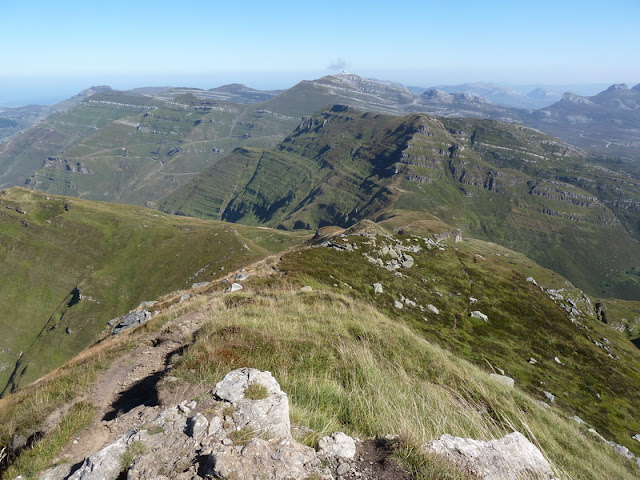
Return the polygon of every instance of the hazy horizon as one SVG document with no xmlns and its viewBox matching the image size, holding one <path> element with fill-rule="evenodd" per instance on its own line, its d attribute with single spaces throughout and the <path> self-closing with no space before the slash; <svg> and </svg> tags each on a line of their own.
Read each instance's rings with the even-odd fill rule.
<svg viewBox="0 0 640 480">
<path fill-rule="evenodd" d="M 120 78 L 115 77 L 67 78 L 28 78 L 15 81 L 0 77 L 0 107 L 13 108 L 28 105 L 51 105 L 69 98 L 92 86 L 106 85 L 116 90 L 127 90 L 143 87 L 188 87 L 204 89 L 210 89 L 233 83 L 240 83 L 258 90 L 285 90 L 304 80 L 311 80 L 340 72 L 319 72 L 306 75 L 285 74 L 277 75 L 272 72 L 268 75 L 262 74 L 231 73 L 223 75 L 159 76 Z M 638 83 L 619 81 L 592 83 L 553 84 L 547 83 L 515 83 L 496 80 L 474 80 L 439 82 L 402 81 L 398 78 L 364 75 L 359 72 L 349 72 L 367 78 L 400 83 L 408 87 L 417 87 L 428 88 L 440 85 L 454 85 L 476 83 L 497 84 L 524 93 L 540 87 L 555 91 L 569 91 L 582 95 L 593 95 L 605 89 L 614 83 L 627 83 L 630 88 Z"/>
<path fill-rule="evenodd" d="M 165 0 L 130 2 L 114 0 L 108 4 L 79 4 L 70 0 L 6 0 L 0 3 L 0 18 L 4 19 L 0 40 L 5 47 L 0 64 L 0 104 L 54 103 L 95 84 L 106 84 L 118 89 L 167 85 L 211 88 L 230 83 L 243 83 L 258 89 L 285 89 L 302 80 L 337 73 L 345 69 L 364 76 L 424 87 L 482 81 L 512 85 L 604 85 L 640 82 L 640 33 L 636 25 L 640 14 L 640 3 L 636 0 L 611 0 L 607 3 L 542 0 L 534 3 L 493 0 L 482 3 L 460 0 L 453 9 L 443 2 L 425 1 L 418 4 L 399 4 L 373 0 L 345 2 L 329 0 L 319 5 L 283 0 L 272 4 L 251 0 L 237 4 L 192 0 L 179 5 Z"/>
</svg>

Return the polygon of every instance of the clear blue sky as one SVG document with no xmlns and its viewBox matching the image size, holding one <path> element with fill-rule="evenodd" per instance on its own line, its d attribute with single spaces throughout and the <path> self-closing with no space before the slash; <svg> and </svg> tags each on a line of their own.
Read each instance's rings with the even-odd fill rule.
<svg viewBox="0 0 640 480">
<path fill-rule="evenodd" d="M 405 84 L 426 86 L 474 81 L 491 81 L 516 84 L 640 83 L 640 0 L 526 1 L 374 1 L 225 1 L 113 0 L 106 2 L 55 0 L 0 0 L 0 103 L 16 89 L 68 88 L 72 93 L 92 84 L 110 84 L 117 88 L 151 85 L 182 84 L 209 88 L 232 82 L 246 83 L 257 88 L 286 88 L 300 81 L 347 69 L 363 76 L 395 80 Z"/>
</svg>

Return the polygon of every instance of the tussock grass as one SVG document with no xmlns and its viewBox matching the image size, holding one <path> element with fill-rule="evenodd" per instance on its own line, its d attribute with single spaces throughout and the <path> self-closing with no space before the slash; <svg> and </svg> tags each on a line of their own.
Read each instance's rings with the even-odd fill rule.
<svg viewBox="0 0 640 480">
<path fill-rule="evenodd" d="M 306 443 L 314 444 L 320 436 L 340 430 L 364 437 L 396 433 L 402 435 L 413 448 L 445 433 L 458 436 L 486 439 L 497 438 L 517 429 L 541 447 L 562 478 L 635 478 L 634 466 L 625 463 L 608 447 L 591 438 L 552 409 L 541 409 L 528 394 L 492 383 L 485 372 L 440 347 L 427 342 L 412 328 L 385 315 L 369 304 L 329 291 L 317 291 L 304 295 L 292 289 L 264 295 L 256 293 L 252 301 L 226 308 L 224 299 L 211 311 L 210 322 L 203 327 L 177 367 L 179 376 L 193 383 L 215 384 L 231 369 L 246 366 L 271 371 L 290 397 L 292 422 L 312 428 L 316 434 L 306 437 Z"/>
<path fill-rule="evenodd" d="M 33 448 L 28 450 L 21 455 L 14 464 L 9 467 L 3 478 L 14 478 L 19 474 L 26 478 L 34 478 L 41 471 L 51 466 L 51 463 L 54 458 L 71 440 L 76 434 L 86 427 L 92 422 L 94 414 L 94 409 L 93 405 L 87 402 L 78 402 L 72 406 L 67 414 L 53 431 L 43 440 L 35 444 Z"/>
</svg>

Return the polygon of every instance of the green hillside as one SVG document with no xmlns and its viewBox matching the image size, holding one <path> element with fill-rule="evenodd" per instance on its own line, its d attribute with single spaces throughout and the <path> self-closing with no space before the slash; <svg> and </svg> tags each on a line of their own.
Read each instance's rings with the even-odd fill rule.
<svg viewBox="0 0 640 480">
<path fill-rule="evenodd" d="M 303 246 L 270 261 L 270 273 L 255 274 L 258 267 L 247 267 L 252 274 L 241 292 L 227 293 L 223 283 L 178 306 L 179 293 L 158 306 L 160 313 L 145 326 L 94 346 L 77 359 L 42 380 L 0 400 L 0 446 L 9 445 L 15 434 L 32 435 L 52 412 L 65 411 L 59 424 L 5 467 L 7 477 L 38 478 L 39 472 L 67 458 L 61 454 L 75 438 L 87 438 L 104 428 L 148 430 L 150 435 L 163 434 L 142 423 L 146 395 L 135 386 L 150 384 L 156 399 L 146 414 L 155 419 L 160 408 L 195 399 L 203 415 L 209 416 L 219 406 L 211 405 L 211 387 L 232 369 L 247 366 L 272 372 L 289 396 L 294 437 L 314 448 L 320 437 L 339 430 L 364 439 L 398 433 L 400 441 L 392 456 L 417 479 L 473 479 L 441 459 L 421 455 L 419 445 L 444 434 L 491 440 L 517 429 L 543 450 L 559 479 L 637 478 L 637 465 L 587 429 L 591 429 L 640 455 L 640 446 L 631 436 L 640 431 L 636 413 L 640 388 L 640 353 L 623 335 L 598 320 L 593 301 L 560 276 L 503 247 L 477 240 L 447 236 L 446 226 L 432 217 L 397 211 L 376 225 L 366 221 L 347 231 L 329 227 L 321 231 L 313 245 Z M 103 400 L 92 397 L 92 386 L 107 381 L 128 363 L 138 366 L 138 357 L 152 356 L 168 342 L 178 345 L 170 361 L 150 377 L 138 380 L 123 393 L 137 408 L 107 421 L 104 416 L 122 400 L 103 406 Z M 490 377 L 491 372 L 507 375 L 516 383 L 512 389 Z M 414 262 L 394 267 L 394 260 L 406 261 L 408 254 Z M 186 327 L 198 317 L 195 335 Z M 486 320 L 469 316 L 475 310 L 487 316 Z M 379 283 L 383 291 L 375 294 L 374 283 Z M 179 473 L 194 466 L 182 464 Z M 570 419 L 577 414 L 585 424 Z"/>
<path fill-rule="evenodd" d="M 110 319 L 123 315 L 143 301 L 152 300 L 165 293 L 190 287 L 194 283 L 220 277 L 230 268 L 234 269 L 302 241 L 306 233 L 288 233 L 164 215 L 149 209 L 60 197 L 16 188 L 0 192 L 0 296 L 0 327 L 4 333 L 0 338 L 0 391 L 7 392 L 19 385 L 38 379 L 42 374 L 63 363 L 95 340 Z"/>
<path fill-rule="evenodd" d="M 594 294 L 640 300 L 640 280 L 633 269 L 640 264 L 640 217 L 635 207 L 640 200 L 636 180 L 626 174 L 616 173 L 590 161 L 587 154 L 527 127 L 483 120 L 435 119 L 422 115 L 395 117 L 363 113 L 344 107 L 336 106 L 303 120 L 295 132 L 271 150 L 237 150 L 193 181 L 177 190 L 159 205 L 162 210 L 173 213 L 290 229 L 313 229 L 326 225 L 348 226 L 364 218 L 377 218 L 390 208 L 428 212 L 469 235 L 504 245 L 523 253 L 570 279 L 578 286 Z"/>
<path fill-rule="evenodd" d="M 261 105 L 244 105 L 212 100 L 201 100 L 190 94 L 182 94 L 169 100 L 161 100 L 147 96 L 115 91 L 106 91 L 90 96 L 70 111 L 58 114 L 32 127 L 0 148 L 0 187 L 23 185 L 49 193 L 139 205 L 152 204 L 189 180 L 239 146 L 268 147 L 280 142 L 299 122 L 299 118 L 290 117 L 264 109 Z"/>
</svg>

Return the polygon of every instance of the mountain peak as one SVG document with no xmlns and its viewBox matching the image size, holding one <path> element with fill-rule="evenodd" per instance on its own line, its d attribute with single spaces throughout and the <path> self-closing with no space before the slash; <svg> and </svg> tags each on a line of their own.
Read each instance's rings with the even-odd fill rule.
<svg viewBox="0 0 640 480">
<path fill-rule="evenodd" d="M 609 87 L 606 91 L 607 92 L 611 92 L 619 90 L 628 90 L 628 86 L 626 84 L 622 83 L 620 84 L 614 84 Z"/>
<path fill-rule="evenodd" d="M 562 95 L 562 100 L 565 101 L 582 104 L 591 104 L 592 102 L 586 97 L 571 92 L 567 92 Z"/>
</svg>

